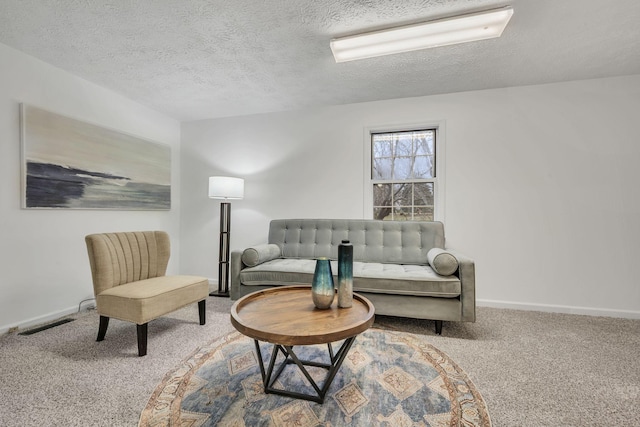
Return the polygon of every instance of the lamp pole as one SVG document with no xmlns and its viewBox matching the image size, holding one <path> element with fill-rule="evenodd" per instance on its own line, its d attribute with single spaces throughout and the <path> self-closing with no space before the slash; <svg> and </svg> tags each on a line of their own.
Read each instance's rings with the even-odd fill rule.
<svg viewBox="0 0 640 427">
<path fill-rule="evenodd" d="M 209 296 L 229 297 L 229 290 L 228 286 L 229 282 L 229 265 L 230 243 L 230 220 L 231 204 L 225 201 L 220 204 L 220 226 L 219 249 L 219 261 L 218 284 L 218 291 L 211 292 Z"/>
<path fill-rule="evenodd" d="M 209 177 L 209 197 L 216 199 L 223 199 L 220 205 L 220 221 L 219 254 L 218 290 L 210 292 L 209 296 L 225 297 L 229 297 L 229 274 L 230 238 L 231 206 L 230 199 L 242 199 L 244 196 L 244 180 L 241 178 L 223 177 Z"/>
</svg>

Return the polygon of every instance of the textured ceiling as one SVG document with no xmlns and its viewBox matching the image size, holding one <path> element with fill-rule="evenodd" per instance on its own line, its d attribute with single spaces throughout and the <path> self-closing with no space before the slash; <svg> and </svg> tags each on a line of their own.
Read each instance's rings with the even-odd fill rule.
<svg viewBox="0 0 640 427">
<path fill-rule="evenodd" d="M 629 0 L 265 0 L 0 0 L 0 42 L 183 121 L 395 98 L 640 73 L 640 1 Z M 329 45 L 330 38 L 391 26 L 498 7 L 511 4 L 515 13 L 501 38 L 338 64 L 334 62 Z"/>
</svg>

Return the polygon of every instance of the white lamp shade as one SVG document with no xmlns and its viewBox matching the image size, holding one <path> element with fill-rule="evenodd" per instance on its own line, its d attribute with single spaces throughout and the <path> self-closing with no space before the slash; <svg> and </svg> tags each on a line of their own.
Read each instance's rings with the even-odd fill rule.
<svg viewBox="0 0 640 427">
<path fill-rule="evenodd" d="M 209 198 L 220 199 L 243 199 L 244 195 L 244 179 L 232 177 L 214 176 L 209 177 L 209 190 L 208 192 Z"/>
</svg>

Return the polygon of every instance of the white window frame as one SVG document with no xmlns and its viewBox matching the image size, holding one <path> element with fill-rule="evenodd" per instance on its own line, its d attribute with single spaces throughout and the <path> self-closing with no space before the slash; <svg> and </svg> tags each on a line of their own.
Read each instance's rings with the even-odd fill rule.
<svg viewBox="0 0 640 427">
<path fill-rule="evenodd" d="M 445 121 L 443 120 L 432 121 L 419 123 L 373 126 L 368 126 L 364 128 L 363 139 L 364 165 L 363 195 L 364 193 L 363 218 L 368 219 L 373 219 L 373 191 L 372 168 L 372 134 L 434 129 L 436 134 L 435 139 L 436 166 L 434 182 L 434 221 L 439 221 L 444 222 L 445 218 L 445 207 L 446 191 L 445 186 L 446 142 Z"/>
</svg>

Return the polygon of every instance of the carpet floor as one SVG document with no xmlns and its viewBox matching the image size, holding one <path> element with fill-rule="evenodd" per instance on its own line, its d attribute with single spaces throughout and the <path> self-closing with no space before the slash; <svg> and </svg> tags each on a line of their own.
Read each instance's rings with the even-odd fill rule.
<svg viewBox="0 0 640 427">
<path fill-rule="evenodd" d="M 432 345 L 444 352 L 464 370 L 486 402 L 493 426 L 640 426 L 640 320 L 620 319 L 478 307 L 476 323 L 445 322 L 442 336 L 433 335 L 434 322 L 378 316 L 374 327 L 422 335 Z M 207 302 L 207 325 L 198 325 L 197 306 L 188 307 L 150 323 L 148 356 L 137 358 L 136 328 L 129 323 L 112 320 L 104 342 L 95 342 L 99 317 L 94 310 L 70 316 L 74 321 L 30 335 L 6 334 L 0 337 L 0 426 L 85 426 L 134 427 L 153 392 L 168 372 L 173 370 L 198 348 L 233 331 L 229 318 L 230 300 L 210 297 Z"/>
</svg>

